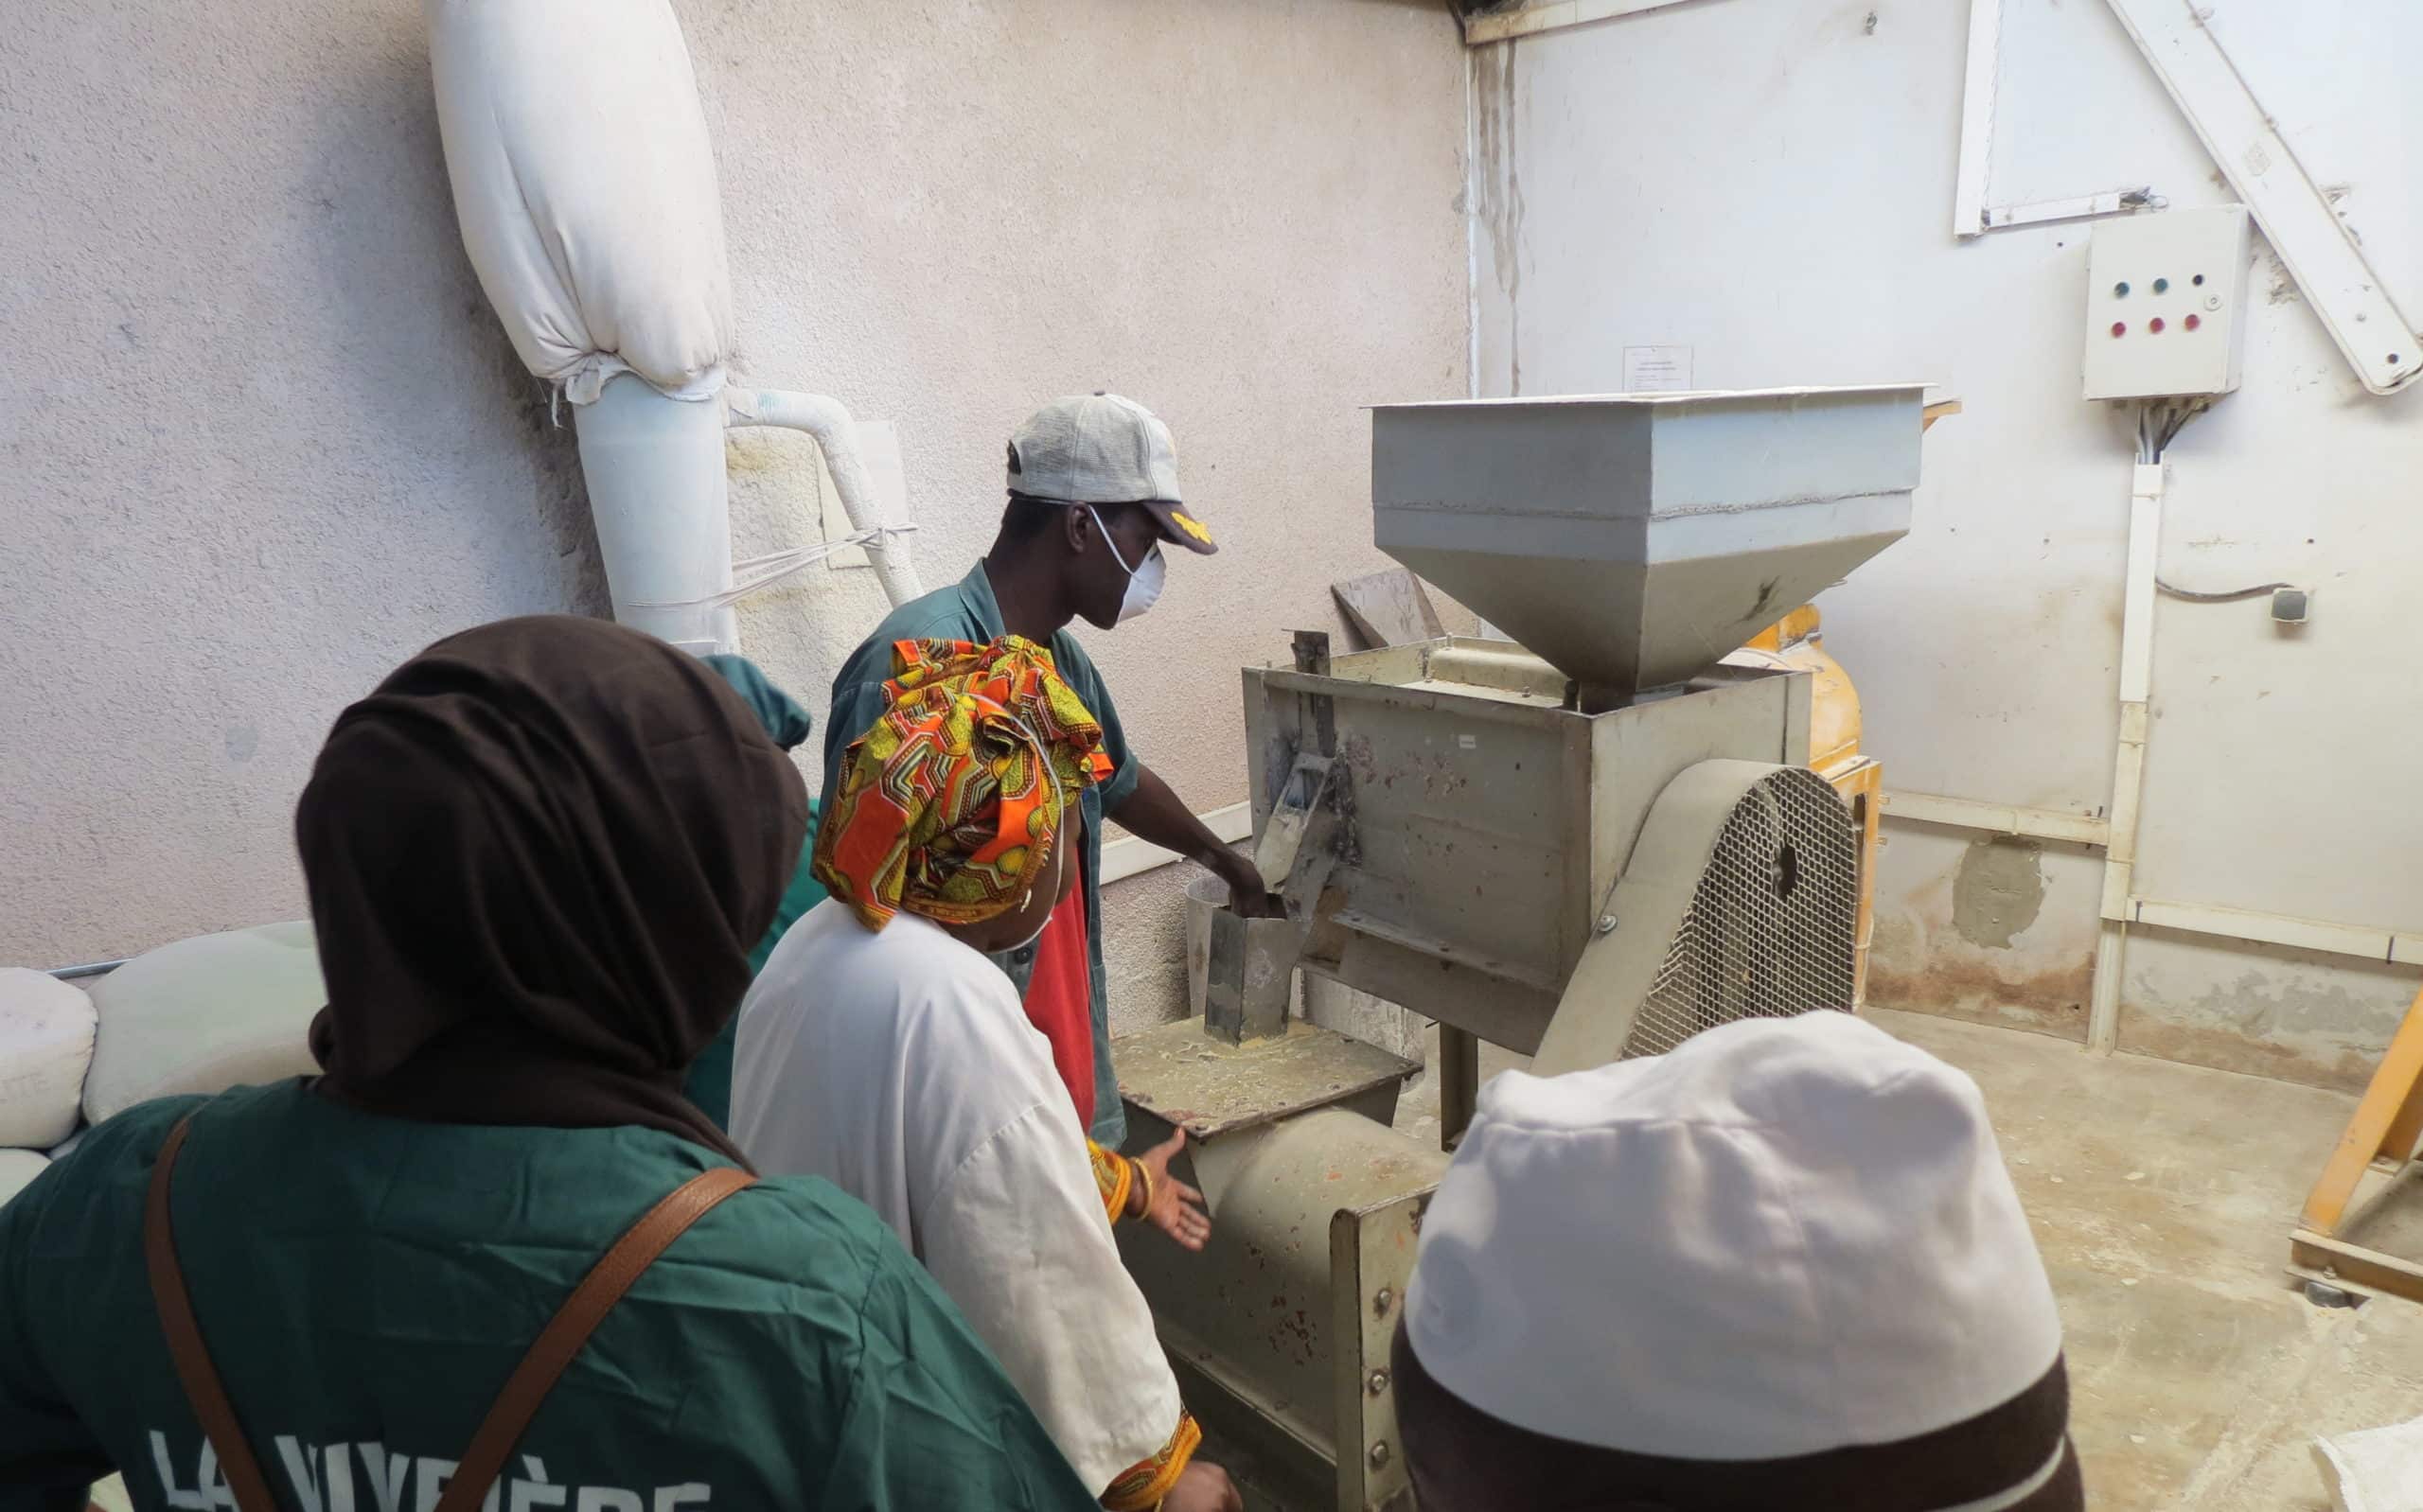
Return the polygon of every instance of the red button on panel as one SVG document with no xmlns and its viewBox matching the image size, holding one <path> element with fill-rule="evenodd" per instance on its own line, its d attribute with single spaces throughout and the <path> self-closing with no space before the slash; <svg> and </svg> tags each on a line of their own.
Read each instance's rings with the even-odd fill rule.
<svg viewBox="0 0 2423 1512">
<path fill-rule="evenodd" d="M 2159 334 L 2165 330 L 2165 321 L 2161 318 L 2157 317 L 2149 322 L 2149 333 Z"/>
<path fill-rule="evenodd" d="M 2115 338 L 2124 337 L 2127 331 L 2127 325 L 2123 322 L 2114 322 L 2111 327 L 2111 335 Z"/>
<path fill-rule="evenodd" d="M 2201 317 L 2192 313 L 2186 316 L 2184 323 L 2184 328 L 2191 331 L 2198 329 L 2201 325 Z"/>
</svg>

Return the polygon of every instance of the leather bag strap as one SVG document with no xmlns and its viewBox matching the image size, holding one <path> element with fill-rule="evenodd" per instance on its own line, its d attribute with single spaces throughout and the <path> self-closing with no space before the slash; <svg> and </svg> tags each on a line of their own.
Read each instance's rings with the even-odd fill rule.
<svg viewBox="0 0 2423 1512">
<path fill-rule="evenodd" d="M 435 1512 L 476 1512 L 542 1401 L 598 1325 L 663 1250 L 708 1211 L 756 1179 L 745 1169 L 723 1166 L 697 1175 L 666 1196 L 630 1228 L 591 1270 L 517 1366 L 480 1426 L 438 1504 Z"/>
<path fill-rule="evenodd" d="M 626 1232 L 588 1273 L 517 1365 L 475 1433 L 437 1505 L 437 1512 L 475 1512 L 551 1389 L 597 1327 L 663 1252 L 705 1213 L 756 1179 L 743 1169 L 725 1167 L 700 1173 L 663 1198 Z M 173 1168 L 189 1131 L 190 1114 L 175 1125 L 159 1152 L 147 1193 L 144 1241 L 152 1293 L 179 1379 L 219 1461 L 239 1512 L 277 1512 L 277 1504 L 249 1446 L 200 1333 L 175 1251 L 168 1203 Z"/>
<path fill-rule="evenodd" d="M 147 1268 L 155 1305 L 181 1384 L 216 1456 L 239 1512 L 278 1512 L 277 1504 L 245 1437 L 201 1334 L 174 1248 L 169 1202 L 172 1170 L 189 1131 L 191 1115 L 178 1120 L 159 1151 L 147 1191 L 144 1234 Z"/>
</svg>

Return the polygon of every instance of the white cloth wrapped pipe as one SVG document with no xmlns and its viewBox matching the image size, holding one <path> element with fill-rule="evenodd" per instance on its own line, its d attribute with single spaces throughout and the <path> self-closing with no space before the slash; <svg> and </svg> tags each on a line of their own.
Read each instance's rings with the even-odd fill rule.
<svg viewBox="0 0 2423 1512">
<path fill-rule="evenodd" d="M 433 76 L 444 147 L 465 248 L 524 364 L 572 400 L 588 488 L 616 619 L 698 653 L 738 649 L 734 610 L 705 602 L 733 586 L 721 395 L 734 325 L 715 164 L 685 42 L 665 0 L 427 0 Z"/>
<path fill-rule="evenodd" d="M 667 396 L 702 401 L 721 390 L 734 325 L 715 165 L 684 37 L 665 0 L 429 0 L 426 12 L 441 134 L 466 251 L 524 364 L 580 406 L 595 402 L 611 377 L 631 371 Z"/>
<path fill-rule="evenodd" d="M 572 401 L 590 499 L 616 619 L 697 653 L 738 649 L 723 439 L 727 365 L 735 329 L 716 168 L 686 44 L 667 0 L 426 0 L 435 98 L 461 234 L 479 278 L 525 364 Z M 885 523 L 869 494 L 846 409 L 820 396 L 768 390 L 735 396 L 734 423 L 798 428 L 817 438 L 847 516 L 860 533 Z M 887 595 L 897 605 L 922 591 L 905 551 L 880 536 L 866 545 Z"/>
</svg>

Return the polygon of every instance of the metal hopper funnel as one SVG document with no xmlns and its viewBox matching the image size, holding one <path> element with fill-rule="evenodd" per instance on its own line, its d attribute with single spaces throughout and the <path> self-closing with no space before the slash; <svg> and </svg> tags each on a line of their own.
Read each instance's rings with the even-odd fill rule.
<svg viewBox="0 0 2423 1512">
<path fill-rule="evenodd" d="M 1921 384 L 1459 401 L 1376 407 L 1372 413 L 1375 544 L 1583 685 L 1587 699 L 1601 707 L 1689 678 L 1904 535 L 1920 469 Z"/>
</svg>

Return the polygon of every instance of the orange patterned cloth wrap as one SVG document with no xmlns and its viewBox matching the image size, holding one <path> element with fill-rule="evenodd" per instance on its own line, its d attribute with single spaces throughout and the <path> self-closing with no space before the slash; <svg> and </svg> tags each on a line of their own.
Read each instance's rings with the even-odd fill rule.
<svg viewBox="0 0 2423 1512">
<path fill-rule="evenodd" d="M 1126 1208 L 1133 1190 L 1136 1168 L 1128 1159 L 1088 1139 L 1087 1143 L 1094 1177 L 1109 1219 L 1115 1223 L 1127 1216 Z"/>
<path fill-rule="evenodd" d="M 1116 1477 L 1103 1497 L 1102 1504 L 1112 1512 L 1140 1512 L 1157 1506 L 1170 1492 L 1201 1442 L 1201 1433 L 1191 1414 L 1182 1411 L 1176 1432 L 1158 1454 L 1141 1462 Z"/>
<path fill-rule="evenodd" d="M 879 931 L 902 909 L 946 923 L 974 923 L 998 916 L 1020 903 L 1032 875 L 1043 875 L 1063 825 L 1062 807 L 1112 771 L 1098 722 L 1061 678 L 1046 647 L 1009 635 L 987 645 L 939 640 L 896 642 L 885 713 L 851 745 L 823 813 L 813 858 L 814 876 L 869 929 Z M 1053 803 L 1055 773 L 1062 803 Z"/>
</svg>

